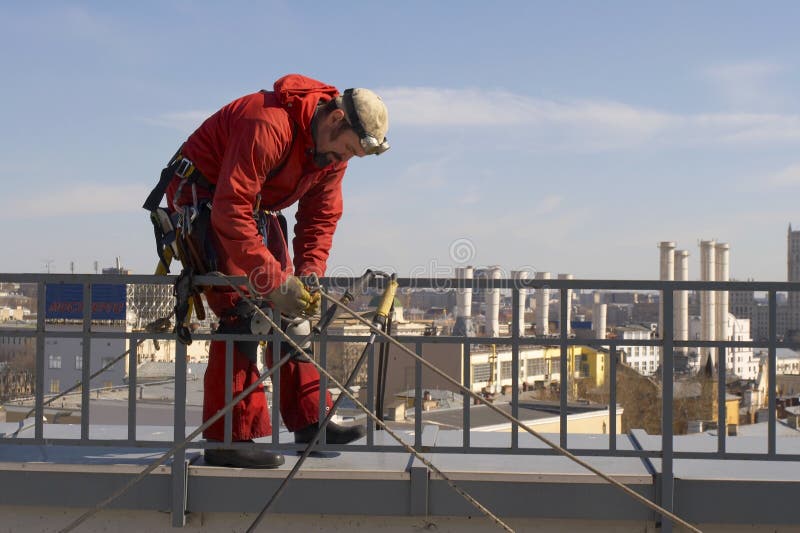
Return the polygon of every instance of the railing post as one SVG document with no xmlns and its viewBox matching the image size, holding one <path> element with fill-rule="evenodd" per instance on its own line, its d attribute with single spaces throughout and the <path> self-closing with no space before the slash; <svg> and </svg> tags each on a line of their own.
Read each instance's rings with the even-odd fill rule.
<svg viewBox="0 0 800 533">
<path fill-rule="evenodd" d="M 186 356 L 186 345 L 180 342 L 176 342 L 175 369 L 175 392 L 173 445 L 185 440 L 186 434 L 185 422 L 186 418 L 186 371 L 187 367 Z M 183 527 L 185 523 L 185 514 L 187 498 L 187 479 L 186 448 L 182 447 L 173 455 L 172 468 L 172 527 Z"/>
<path fill-rule="evenodd" d="M 135 444 L 137 434 L 136 427 L 136 398 L 137 378 L 138 346 L 139 340 L 128 338 L 128 344 L 130 347 L 128 358 L 128 440 L 131 445 Z"/>
<path fill-rule="evenodd" d="M 319 387 L 318 420 L 323 421 L 327 415 L 327 404 L 326 400 L 328 392 L 328 377 L 320 372 L 319 381 Z M 328 371 L 327 362 L 327 356 L 328 334 L 327 332 L 328 328 L 324 328 L 320 333 L 318 337 L 319 351 L 319 364 Z M 321 305 L 320 316 L 325 316 L 328 310 L 329 304 L 327 299 L 322 298 Z M 320 442 L 326 442 L 326 428 L 324 428 L 320 438 Z M 312 338 L 312 343 L 315 341 Z"/>
<path fill-rule="evenodd" d="M 366 407 L 370 412 L 375 413 L 375 395 L 376 391 L 375 382 L 375 343 L 371 343 L 368 350 L 367 367 L 367 384 Z M 367 446 L 370 447 L 374 446 L 374 441 L 375 425 L 373 419 L 368 417 L 366 425 L 367 434 L 366 436 Z M 345 385 L 347 377 L 343 382 Z"/>
<path fill-rule="evenodd" d="M 464 450 L 467 451 L 470 445 L 470 425 L 471 404 L 472 398 L 467 394 L 463 394 L 463 419 L 462 428 L 463 426 L 462 442 Z M 463 378 L 464 385 L 467 389 L 472 390 L 471 361 L 471 346 L 469 343 L 469 338 L 467 336 L 462 344 L 463 352 Z"/>
<path fill-rule="evenodd" d="M 663 313 L 662 354 L 662 386 L 663 390 L 662 403 L 662 462 L 660 504 L 666 510 L 672 512 L 674 504 L 673 497 L 674 486 L 673 467 L 673 383 L 674 363 L 673 356 L 674 328 L 673 305 L 673 292 L 671 288 L 663 291 L 662 306 Z M 661 516 L 661 528 L 663 533 L 670 533 L 672 529 L 672 523 L 668 518 Z"/>
<path fill-rule="evenodd" d="M 515 419 L 519 419 L 519 385 L 520 363 L 520 351 L 519 310 L 519 303 L 520 295 L 518 286 L 514 284 L 512 290 L 512 321 L 511 330 L 512 344 L 511 348 L 512 354 L 512 389 L 511 414 Z M 519 446 L 519 429 L 517 424 L 512 424 L 511 441 L 511 448 L 516 450 Z"/>
<path fill-rule="evenodd" d="M 233 386 L 233 368 L 234 346 L 234 341 L 230 339 L 225 339 L 225 374 L 224 405 L 228 405 L 232 402 L 233 396 L 232 388 Z M 232 429 L 233 419 L 232 408 L 225 412 L 223 426 L 224 432 L 223 437 L 225 445 L 232 443 Z"/>
<path fill-rule="evenodd" d="M 90 400 L 91 384 L 90 380 L 91 372 L 91 330 L 92 310 L 91 289 L 92 285 L 89 283 L 84 283 L 83 288 L 82 338 L 82 377 L 81 400 L 81 441 L 85 441 L 89 440 L 90 419 Z M 62 365 L 67 362 L 62 361 Z"/>
<path fill-rule="evenodd" d="M 419 360 L 415 360 L 415 418 L 414 422 L 415 432 L 415 442 L 414 447 L 418 450 L 422 449 L 422 370 L 422 365 Z M 422 356 L 422 343 L 418 341 L 415 345 L 415 350 L 418 355 Z"/>
<path fill-rule="evenodd" d="M 35 419 L 34 423 L 35 431 L 35 439 L 41 441 L 43 438 L 43 419 L 44 413 L 43 402 L 45 382 L 44 378 L 45 370 L 45 341 L 46 337 L 45 328 L 46 304 L 46 286 L 44 282 L 39 282 L 37 288 L 37 326 L 36 349 L 36 361 L 35 366 L 36 370 L 34 396 L 35 394 Z"/>
<path fill-rule="evenodd" d="M 568 411 L 568 388 L 570 382 L 568 368 L 568 363 L 567 328 L 561 327 L 559 343 L 560 345 L 560 446 L 567 449 Z M 563 327 L 563 322 L 566 321 L 566 306 L 562 304 L 567 300 L 567 289 L 563 287 L 560 291 L 561 302 L 560 319 Z M 547 325 L 545 324 L 543 329 L 547 330 Z M 574 360 L 573 362 L 573 372 L 574 370 Z"/>
<path fill-rule="evenodd" d="M 726 409 L 726 379 L 727 351 L 725 346 L 718 347 L 718 356 L 717 360 L 718 366 L 718 388 L 717 395 L 718 407 L 717 411 L 718 423 L 718 453 L 724 454 L 726 450 L 727 422 Z"/>
<path fill-rule="evenodd" d="M 616 436 L 617 428 L 616 413 L 617 409 L 616 404 L 617 359 L 617 349 L 615 344 L 609 345 L 609 374 L 610 378 L 609 389 L 609 448 L 611 452 L 616 451 Z"/>
<path fill-rule="evenodd" d="M 777 300 L 775 290 L 770 290 L 768 294 L 768 400 L 768 455 L 774 456 L 776 453 L 776 381 L 777 383 L 776 360 L 777 328 Z"/>
<path fill-rule="evenodd" d="M 271 398 L 272 402 L 271 409 L 272 435 L 272 445 L 280 443 L 280 429 L 279 425 L 280 415 L 281 369 L 279 369 L 271 375 L 270 379 L 272 383 L 272 393 Z M 272 365 L 276 363 L 281 359 L 280 351 L 281 333 L 274 328 L 270 337 Z M 276 324 L 280 327 L 281 323 L 280 313 L 276 311 L 271 317 Z M 320 437 L 320 442 L 325 442 L 326 436 L 324 430 Z"/>
</svg>

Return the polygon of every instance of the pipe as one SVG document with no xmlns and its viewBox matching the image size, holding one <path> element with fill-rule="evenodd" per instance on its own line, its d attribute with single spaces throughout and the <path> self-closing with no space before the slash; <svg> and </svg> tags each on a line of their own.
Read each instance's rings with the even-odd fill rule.
<svg viewBox="0 0 800 533">
<path fill-rule="evenodd" d="M 536 333 L 539 335 L 549 335 L 549 301 L 550 289 L 546 285 L 536 290 L 536 309 L 535 313 L 536 319 Z M 541 280 L 550 280 L 552 275 L 548 272 L 537 272 L 534 279 Z"/>
</svg>

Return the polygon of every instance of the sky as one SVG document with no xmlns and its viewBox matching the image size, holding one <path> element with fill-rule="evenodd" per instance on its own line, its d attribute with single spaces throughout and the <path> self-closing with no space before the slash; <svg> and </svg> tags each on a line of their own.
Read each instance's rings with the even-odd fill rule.
<svg viewBox="0 0 800 533">
<path fill-rule="evenodd" d="M 382 96 L 390 111 L 390 152 L 350 162 L 344 182 L 345 212 L 335 236 L 327 274 L 358 274 L 369 266 L 408 275 L 451 275 L 453 266 L 499 265 L 505 272 L 518 269 L 572 274 L 580 279 L 657 279 L 659 241 L 670 240 L 690 252 L 690 279 L 699 279 L 699 240 L 713 239 L 730 244 L 730 272 L 735 279 L 786 280 L 786 232 L 790 222 L 800 229 L 800 39 L 797 32 L 800 4 L 792 1 L 753 2 L 407 1 L 402 2 L 212 1 L 165 0 L 129 2 L 3 2 L 0 6 L 0 228 L 0 272 L 87 272 L 113 264 L 116 257 L 136 273 L 151 273 L 157 260 L 150 221 L 141 205 L 169 157 L 203 119 L 231 100 L 271 85 L 284 74 L 298 72 L 344 89 L 367 86 Z"/>
</svg>

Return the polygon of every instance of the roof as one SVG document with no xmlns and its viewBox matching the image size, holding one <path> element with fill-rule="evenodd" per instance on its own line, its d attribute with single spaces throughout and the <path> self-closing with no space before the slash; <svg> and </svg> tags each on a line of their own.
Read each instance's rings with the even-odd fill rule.
<svg viewBox="0 0 800 533">
<path fill-rule="evenodd" d="M 559 402 L 526 402 L 520 401 L 518 416 L 519 420 L 525 422 L 549 418 L 559 417 Z M 445 428 L 458 429 L 463 428 L 463 411 L 461 407 L 449 409 L 440 409 L 423 412 L 422 417 L 424 422 L 438 425 Z M 487 405 L 472 405 L 470 409 L 470 425 L 471 429 L 508 423 L 508 420 L 492 410 Z M 567 416 L 582 413 L 608 411 L 606 406 L 579 404 L 567 404 Z M 492 404 L 506 414 L 511 415 L 511 404 L 507 402 L 496 402 Z"/>
</svg>

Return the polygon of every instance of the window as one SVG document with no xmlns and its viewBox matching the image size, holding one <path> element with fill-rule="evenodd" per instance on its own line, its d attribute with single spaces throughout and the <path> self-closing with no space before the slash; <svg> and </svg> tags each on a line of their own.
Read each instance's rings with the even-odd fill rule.
<svg viewBox="0 0 800 533">
<path fill-rule="evenodd" d="M 50 355 L 49 358 L 49 368 L 52 369 L 60 369 L 61 367 L 61 356 L 59 355 Z"/>
<path fill-rule="evenodd" d="M 101 360 L 101 368 L 102 368 L 111 363 L 114 359 L 113 357 L 103 357 Z"/>
<path fill-rule="evenodd" d="M 502 361 L 500 371 L 500 379 L 512 379 L 512 361 Z"/>
<path fill-rule="evenodd" d="M 75 358 L 75 369 L 78 370 L 82 370 L 83 363 L 83 359 L 82 355 L 76 355 Z"/>
<path fill-rule="evenodd" d="M 543 358 L 537 358 L 535 359 L 529 359 L 526 361 L 527 369 L 527 375 L 543 375 L 547 373 L 546 360 Z"/>
<path fill-rule="evenodd" d="M 50 393 L 55 394 L 59 393 L 60 391 L 60 383 L 59 379 L 50 379 Z"/>
<path fill-rule="evenodd" d="M 487 362 L 483 364 L 475 364 L 472 368 L 473 382 L 488 382 L 490 378 L 491 373 L 490 366 Z"/>
</svg>

